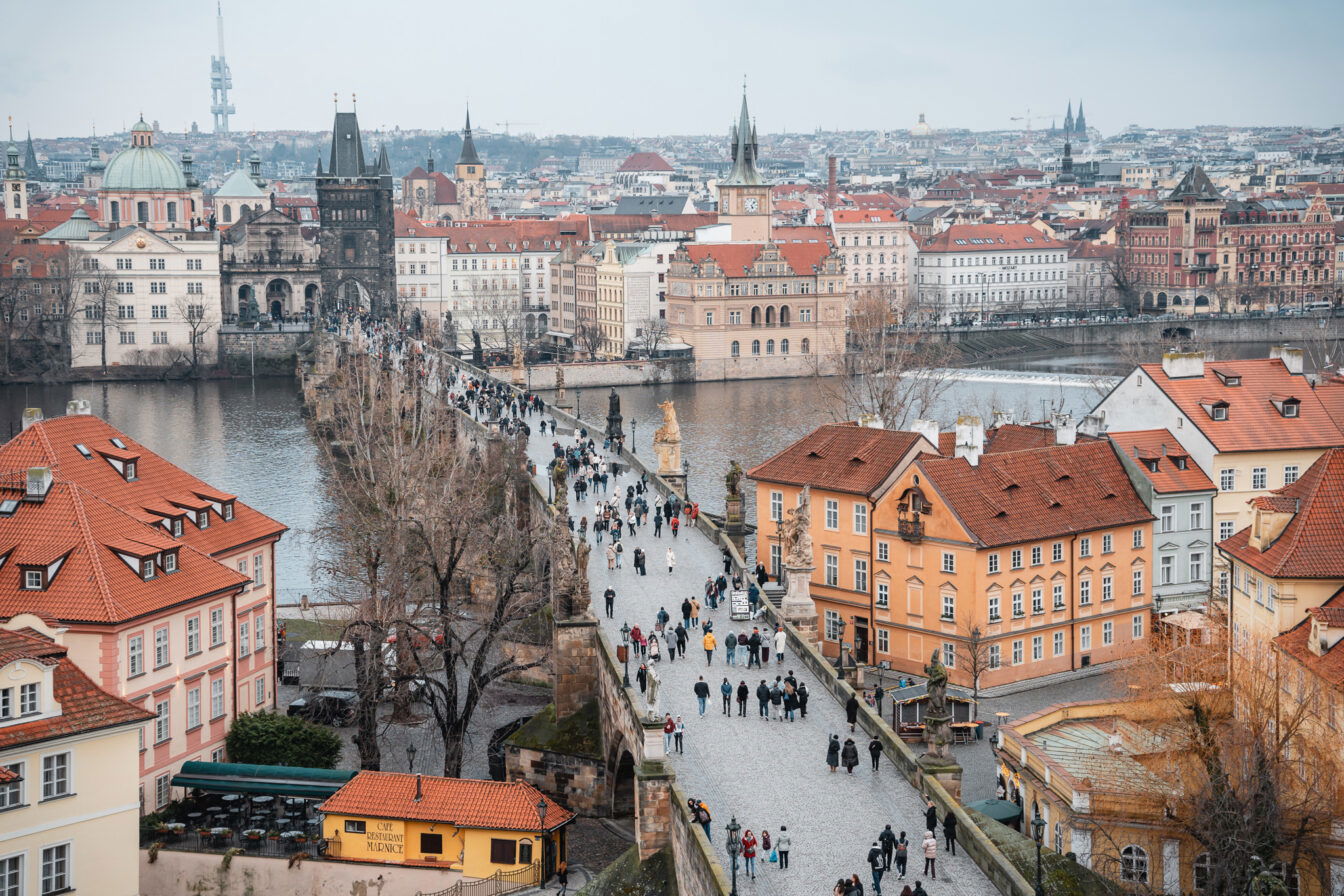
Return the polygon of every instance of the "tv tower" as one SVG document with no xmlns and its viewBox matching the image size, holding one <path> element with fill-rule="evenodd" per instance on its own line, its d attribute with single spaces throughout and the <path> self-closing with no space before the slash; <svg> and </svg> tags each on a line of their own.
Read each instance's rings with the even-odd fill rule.
<svg viewBox="0 0 1344 896">
<path fill-rule="evenodd" d="M 211 89 L 212 97 L 211 108 L 214 132 L 218 134 L 229 134 L 229 116 L 235 112 L 235 107 L 229 103 L 228 93 L 232 86 L 231 73 L 225 57 L 223 20 L 221 7 L 217 1 L 218 56 L 211 56 Z"/>
</svg>

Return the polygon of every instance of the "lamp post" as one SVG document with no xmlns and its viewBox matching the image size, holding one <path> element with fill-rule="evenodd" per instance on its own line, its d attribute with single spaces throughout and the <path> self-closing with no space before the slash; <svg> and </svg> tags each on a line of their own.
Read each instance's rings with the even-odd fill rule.
<svg viewBox="0 0 1344 896">
<path fill-rule="evenodd" d="M 1031 822 L 1036 850 L 1036 865 L 1035 896 L 1044 896 L 1042 877 L 1042 845 L 1046 823 L 1037 809 Z"/>
<path fill-rule="evenodd" d="M 631 628 L 626 621 L 620 630 L 622 639 L 622 644 L 625 648 L 623 664 L 624 668 L 623 675 L 623 687 L 627 688 L 631 687 L 631 682 L 628 673 L 628 658 Z"/>
<path fill-rule="evenodd" d="M 576 388 L 575 391 L 575 416 L 576 420 L 581 420 L 581 394 L 580 390 Z"/>
<path fill-rule="evenodd" d="M 544 797 L 539 799 L 535 807 L 538 810 L 541 831 L 544 835 L 545 831 L 544 823 L 548 809 L 548 805 Z"/>
<path fill-rule="evenodd" d="M 839 646 L 835 665 L 840 679 L 844 681 L 844 666 L 843 662 L 844 642 L 844 635 L 846 624 L 842 617 L 838 622 L 837 641 Z"/>
<path fill-rule="evenodd" d="M 683 490 L 685 499 L 687 503 L 690 503 L 689 490 L 689 473 L 690 465 L 687 459 L 682 459 L 683 483 Z"/>
<path fill-rule="evenodd" d="M 727 837 L 727 846 L 731 861 L 732 886 L 730 896 L 738 896 L 737 883 L 738 856 L 741 848 L 740 836 L 741 827 L 733 816 L 726 827 Z"/>
<path fill-rule="evenodd" d="M 637 437 L 636 433 L 637 425 L 637 421 L 631 418 L 631 454 L 637 454 Z"/>
<path fill-rule="evenodd" d="M 408 772 L 413 773 L 415 757 L 417 753 L 417 749 L 414 743 L 408 743 L 406 750 L 408 761 Z"/>
</svg>

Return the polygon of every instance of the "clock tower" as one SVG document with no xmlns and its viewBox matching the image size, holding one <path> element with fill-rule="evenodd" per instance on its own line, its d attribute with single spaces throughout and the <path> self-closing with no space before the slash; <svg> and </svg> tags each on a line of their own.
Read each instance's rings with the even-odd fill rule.
<svg viewBox="0 0 1344 896">
<path fill-rule="evenodd" d="M 739 118 L 731 133 L 732 168 L 725 178 L 718 185 L 719 222 L 732 225 L 731 241 L 766 243 L 770 237 L 772 210 L 771 185 L 761 177 L 756 167 L 758 152 L 755 126 L 749 117 L 747 99 L 744 91 Z"/>
</svg>

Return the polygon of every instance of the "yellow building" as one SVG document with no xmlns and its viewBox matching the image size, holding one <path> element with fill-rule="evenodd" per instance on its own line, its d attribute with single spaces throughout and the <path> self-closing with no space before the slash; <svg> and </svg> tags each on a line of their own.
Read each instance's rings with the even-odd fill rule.
<svg viewBox="0 0 1344 896">
<path fill-rule="evenodd" d="M 604 245 L 601 259 L 595 267 L 597 308 L 597 323 L 602 337 L 597 350 L 598 357 L 608 359 L 621 359 L 625 353 L 625 285 L 624 268 L 618 257 L 615 243 L 608 239 Z"/>
<path fill-rule="evenodd" d="M 133 896 L 139 892 L 138 812 L 138 731 L 153 715 L 99 688 L 77 667 L 59 641 L 63 629 L 0 630 L 0 819 L 0 893 L 43 894 L 76 891 L 117 896 Z"/>
<path fill-rule="evenodd" d="M 515 881 L 541 883 L 549 878 L 566 855 L 566 827 L 576 816 L 525 782 L 500 782 L 411 774 L 362 771 L 319 807 L 324 815 L 322 831 L 329 844 L 327 857 L 350 861 L 442 867 L 465 878 L 480 879 L 499 873 Z"/>
</svg>

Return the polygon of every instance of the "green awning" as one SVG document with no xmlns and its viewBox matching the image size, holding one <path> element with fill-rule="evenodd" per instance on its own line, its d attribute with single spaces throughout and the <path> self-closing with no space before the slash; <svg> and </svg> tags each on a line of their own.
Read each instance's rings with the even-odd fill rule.
<svg viewBox="0 0 1344 896">
<path fill-rule="evenodd" d="M 985 815 L 994 820 L 1004 824 L 1013 824 L 1022 818 L 1023 810 L 1013 802 L 999 799 L 986 799 L 966 805 L 965 809 L 973 809 Z"/>
<path fill-rule="evenodd" d="M 187 761 L 169 783 L 173 786 L 223 793 L 239 793 L 321 799 L 329 797 L 358 773 L 353 770 L 333 770 L 298 767 Z"/>
</svg>

